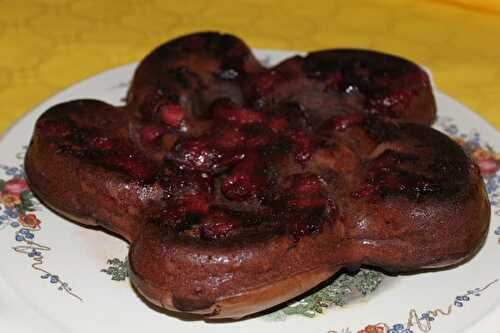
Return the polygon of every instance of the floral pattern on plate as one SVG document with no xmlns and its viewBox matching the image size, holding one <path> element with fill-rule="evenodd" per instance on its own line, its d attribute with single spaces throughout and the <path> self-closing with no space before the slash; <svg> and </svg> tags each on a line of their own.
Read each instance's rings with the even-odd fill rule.
<svg viewBox="0 0 500 333">
<path fill-rule="evenodd" d="M 390 325 L 385 323 L 379 323 L 368 325 L 362 329 L 354 332 L 361 333 L 426 333 L 432 331 L 432 322 L 440 318 L 449 316 L 454 313 L 454 309 L 463 307 L 467 303 L 471 301 L 475 297 L 479 297 L 485 291 L 493 285 L 497 283 L 499 279 L 495 279 L 484 286 L 472 290 L 468 290 L 465 294 L 456 296 L 454 302 L 444 309 L 437 309 L 425 311 L 419 315 L 417 311 L 414 309 L 409 310 L 408 317 L 405 323 L 398 323 Z M 332 330 L 328 331 L 328 333 L 351 333 L 350 328 L 345 328 L 340 331 Z"/>
<path fill-rule="evenodd" d="M 9 166 L 0 164 L 0 170 L 3 170 L 5 176 L 0 179 L 0 230 L 5 229 L 10 229 L 13 233 L 14 239 L 18 245 L 14 246 L 13 250 L 18 253 L 26 255 L 31 261 L 31 266 L 33 270 L 43 274 L 39 276 L 49 283 L 56 286 L 59 291 L 63 291 L 81 301 L 84 300 L 74 292 L 67 282 L 61 279 L 59 275 L 49 271 L 45 266 L 45 254 L 52 250 L 49 246 L 45 245 L 42 241 L 38 241 L 38 234 L 42 229 L 42 221 L 40 221 L 35 213 L 43 208 L 30 190 L 27 183 L 22 163 L 17 166 Z M 15 156 L 21 163 L 24 158 L 24 151 Z"/>
</svg>

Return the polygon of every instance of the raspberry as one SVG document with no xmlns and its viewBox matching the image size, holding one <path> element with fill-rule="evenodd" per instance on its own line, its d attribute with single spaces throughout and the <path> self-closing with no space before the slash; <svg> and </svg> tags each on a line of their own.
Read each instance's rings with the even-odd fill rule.
<svg viewBox="0 0 500 333">
<path fill-rule="evenodd" d="M 295 176 L 294 174 L 294 180 L 290 189 L 290 191 L 299 195 L 308 195 L 318 193 L 323 189 L 324 183 L 319 176 L 315 175 L 303 175 Z"/>
<path fill-rule="evenodd" d="M 295 158 L 299 163 L 303 163 L 311 157 L 313 148 L 313 144 L 311 139 L 303 132 L 296 132 L 290 136 L 295 144 Z"/>
<path fill-rule="evenodd" d="M 103 157 L 101 161 L 108 167 L 115 168 L 126 173 L 135 178 L 144 180 L 150 178 L 154 175 L 154 170 L 151 168 L 149 163 L 143 158 L 139 156 L 132 154 L 124 155 L 112 155 Z"/>
<path fill-rule="evenodd" d="M 185 116 L 184 112 L 180 106 L 181 105 L 173 104 L 168 103 L 170 104 L 164 104 L 159 107 L 159 111 L 158 111 L 161 118 L 164 123 L 173 127 L 179 127 Z"/>
<path fill-rule="evenodd" d="M 93 136 L 89 138 L 87 144 L 89 148 L 99 150 L 110 150 L 114 147 L 114 143 L 112 139 L 106 136 Z"/>
<path fill-rule="evenodd" d="M 256 123 L 261 123 L 263 120 L 260 114 L 249 110 L 243 107 L 237 105 L 233 103 L 227 99 L 223 99 L 215 101 L 211 108 L 214 118 L 219 120 L 233 123 L 239 125 L 251 124 Z"/>
<path fill-rule="evenodd" d="M 334 117 L 332 121 L 332 129 L 338 131 L 343 131 L 350 127 L 358 125 L 362 123 L 364 119 L 362 115 L 352 114 L 354 115 L 350 115 Z"/>
<path fill-rule="evenodd" d="M 202 220 L 200 224 L 200 235 L 202 239 L 209 240 L 213 240 L 217 239 L 226 238 L 233 229 L 237 226 L 237 222 L 229 217 L 228 215 L 222 212 L 217 211 L 211 213 Z"/>
<path fill-rule="evenodd" d="M 269 127 L 273 132 L 278 133 L 282 132 L 287 129 L 288 125 L 289 125 L 287 120 L 283 117 L 276 117 L 271 120 L 269 124 Z"/>
<path fill-rule="evenodd" d="M 261 172 L 262 168 L 259 164 L 259 160 L 255 154 L 250 154 L 232 170 L 232 172 L 224 178 L 221 187 L 221 189 L 225 196 L 231 200 L 236 201 L 243 201 L 258 193 L 264 185 L 264 179 Z"/>
<path fill-rule="evenodd" d="M 140 134 L 143 141 L 148 142 L 148 143 L 153 142 L 159 138 L 164 132 L 164 131 L 165 130 L 158 126 L 154 125 L 147 125 L 142 128 Z"/>
<path fill-rule="evenodd" d="M 214 145 L 219 148 L 226 149 L 234 149 L 240 147 L 244 144 L 245 140 L 245 136 L 239 129 L 235 128 L 230 128 L 225 130 L 219 135 L 214 139 Z"/>
</svg>

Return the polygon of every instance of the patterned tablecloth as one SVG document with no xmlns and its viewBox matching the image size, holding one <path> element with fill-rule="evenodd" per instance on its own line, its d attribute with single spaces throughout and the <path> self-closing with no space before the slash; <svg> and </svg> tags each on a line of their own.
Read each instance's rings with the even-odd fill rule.
<svg viewBox="0 0 500 333">
<path fill-rule="evenodd" d="M 28 0 L 0 0 L 0 131 L 4 130 L 34 106 L 66 86 L 104 70 L 138 60 L 159 43 L 178 35 L 199 30 L 216 30 L 234 33 L 256 48 L 309 50 L 333 47 L 353 47 L 377 49 L 407 57 L 431 69 L 437 86 L 446 93 L 462 102 L 492 123 L 496 128 L 500 128 L 500 114 L 497 102 L 500 98 L 500 2 L 495 0 L 453 0 L 417 1 L 409 0 L 311 1 L 289 0 L 279 5 L 267 0 L 166 1 L 162 0 L 144 2 L 135 0 L 108 1 Z"/>
</svg>

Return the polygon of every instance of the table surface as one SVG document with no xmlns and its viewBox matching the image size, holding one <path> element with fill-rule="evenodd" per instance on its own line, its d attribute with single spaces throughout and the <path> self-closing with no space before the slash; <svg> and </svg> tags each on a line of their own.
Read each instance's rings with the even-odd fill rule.
<svg viewBox="0 0 500 333">
<path fill-rule="evenodd" d="M 149 1 L 145 4 L 136 0 L 106 1 L 25 0 L 15 1 L 0 0 L 0 132 L 10 126 L 14 121 L 46 98 L 73 83 L 107 69 L 139 60 L 155 46 L 175 36 L 200 30 L 216 30 L 237 34 L 252 47 L 294 50 L 311 50 L 338 47 L 351 47 L 375 49 L 403 56 L 429 68 L 439 89 L 463 103 L 500 129 L 500 115 L 497 102 L 500 98 L 500 0 L 441 0 L 415 1 L 411 0 L 307 1 L 290 0 L 278 5 L 266 0 L 163 1 Z"/>
</svg>

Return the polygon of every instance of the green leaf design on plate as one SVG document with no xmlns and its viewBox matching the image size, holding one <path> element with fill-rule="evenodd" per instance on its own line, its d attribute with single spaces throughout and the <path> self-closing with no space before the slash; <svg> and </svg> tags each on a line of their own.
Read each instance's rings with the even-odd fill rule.
<svg viewBox="0 0 500 333">
<path fill-rule="evenodd" d="M 109 268 L 103 269 L 100 271 L 103 272 L 111 276 L 111 280 L 118 281 L 122 281 L 129 277 L 128 270 L 128 265 L 127 263 L 128 261 L 126 257 L 123 261 L 117 258 L 114 258 L 107 261 L 108 267 Z"/>
<path fill-rule="evenodd" d="M 311 318 L 322 313 L 329 307 L 333 305 L 342 306 L 354 298 L 366 296 L 374 291 L 379 285 L 383 278 L 383 274 L 377 271 L 367 270 L 364 269 L 353 275 L 345 273 L 340 275 L 329 284 L 299 301 L 289 304 L 285 307 L 268 315 L 272 319 L 284 319 L 290 315 L 301 315 Z"/>
<path fill-rule="evenodd" d="M 28 191 L 25 191 L 20 194 L 21 202 L 21 204 L 19 208 L 21 213 L 32 212 L 36 210 L 36 208 L 33 202 L 34 197 L 32 192 Z"/>
</svg>

